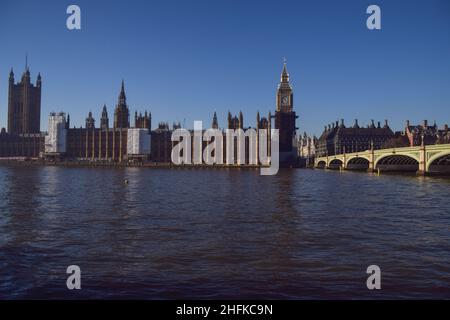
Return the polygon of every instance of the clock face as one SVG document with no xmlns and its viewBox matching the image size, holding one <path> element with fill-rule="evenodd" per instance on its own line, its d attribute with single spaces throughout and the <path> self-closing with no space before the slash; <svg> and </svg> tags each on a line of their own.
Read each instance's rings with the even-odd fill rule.
<svg viewBox="0 0 450 320">
<path fill-rule="evenodd" d="M 285 106 L 288 105 L 289 101 L 289 97 L 287 96 L 283 96 L 281 101 L 283 106 L 284 104 Z"/>
</svg>

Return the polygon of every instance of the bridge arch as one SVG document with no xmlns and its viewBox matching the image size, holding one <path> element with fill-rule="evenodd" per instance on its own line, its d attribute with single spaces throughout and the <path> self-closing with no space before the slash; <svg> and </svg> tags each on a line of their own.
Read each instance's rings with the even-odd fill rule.
<svg viewBox="0 0 450 320">
<path fill-rule="evenodd" d="M 334 159 L 330 159 L 329 161 L 328 168 L 333 169 L 338 169 L 343 166 L 343 160 L 339 159 L 340 158 L 336 158 Z"/>
<path fill-rule="evenodd" d="M 322 169 L 326 167 L 327 165 L 325 160 L 319 160 L 317 163 L 316 167 L 318 168 L 322 168 Z"/>
<path fill-rule="evenodd" d="M 374 165 L 375 169 L 377 167 L 380 162 L 381 161 L 385 162 L 387 157 L 391 159 L 396 157 L 400 157 L 405 160 L 411 159 L 412 160 L 416 161 L 417 163 L 418 164 L 420 160 L 419 159 L 417 156 L 411 154 L 403 153 L 391 153 L 387 154 L 384 154 L 376 159 Z"/>
<path fill-rule="evenodd" d="M 419 170 L 419 160 L 415 157 L 409 154 L 386 154 L 376 160 L 374 168 L 379 169 L 386 171 L 414 171 L 414 172 Z"/>
<path fill-rule="evenodd" d="M 353 156 L 347 157 L 346 161 L 346 165 L 348 165 L 350 163 L 359 163 L 366 162 L 363 160 L 370 162 L 370 160 L 368 156 L 354 155 L 356 156 Z"/>
<path fill-rule="evenodd" d="M 440 160 L 441 161 L 445 161 L 448 163 L 450 163 L 450 151 L 446 151 L 435 154 L 431 157 L 430 158 L 427 162 L 426 171 L 429 172 L 432 165 L 439 165 Z"/>
<path fill-rule="evenodd" d="M 346 160 L 346 169 L 353 170 L 366 170 L 368 169 L 370 165 L 370 160 L 367 158 L 369 157 L 359 156 L 354 156 Z"/>
</svg>

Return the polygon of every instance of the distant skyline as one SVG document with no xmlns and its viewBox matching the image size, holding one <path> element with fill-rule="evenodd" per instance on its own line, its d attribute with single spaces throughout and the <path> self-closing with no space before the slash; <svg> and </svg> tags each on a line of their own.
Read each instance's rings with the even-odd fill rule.
<svg viewBox="0 0 450 320">
<path fill-rule="evenodd" d="M 414 124 L 426 119 L 432 124 L 436 120 L 440 126 L 450 122 L 450 4 L 447 0 L 369 1 L 250 1 L 133 1 L 122 2 L 100 1 L 3 1 L 0 5 L 0 127 L 7 127 L 8 81 L 9 70 L 13 67 L 17 82 L 25 69 L 26 53 L 33 83 L 39 71 L 42 76 L 42 102 L 41 129 L 47 130 L 48 114 L 54 110 L 70 113 L 72 126 L 83 126 L 88 112 L 92 111 L 98 124 L 103 104 L 107 105 L 111 123 L 123 78 L 132 125 L 135 111 L 151 111 L 153 129 L 160 121 L 185 123 L 192 128 L 194 120 L 203 120 L 208 127 L 216 110 L 220 126 L 225 128 L 228 110 L 237 115 L 242 110 L 246 127 L 255 125 L 257 110 L 264 116 L 275 109 L 275 95 L 285 56 L 294 92 L 294 109 L 299 116 L 297 123 L 300 132 L 319 135 L 325 125 L 343 118 L 348 126 L 357 118 L 360 124 L 388 120 L 393 130 L 401 130 L 408 119 Z M 66 27 L 66 9 L 72 3 L 81 7 L 82 30 L 69 31 Z M 373 3 L 381 7 L 382 30 L 366 29 L 366 8 Z"/>
</svg>

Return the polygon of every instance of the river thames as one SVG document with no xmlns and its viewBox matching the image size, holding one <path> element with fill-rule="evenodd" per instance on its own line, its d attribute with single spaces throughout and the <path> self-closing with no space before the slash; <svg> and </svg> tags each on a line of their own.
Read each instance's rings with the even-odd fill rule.
<svg viewBox="0 0 450 320">
<path fill-rule="evenodd" d="M 450 179 L 439 178 L 312 170 L 281 170 L 277 176 L 260 176 L 257 169 L 212 169 L 80 168 L 0 166 L 0 299 L 92 298 L 193 299 L 251 298 L 268 299 L 335 299 L 450 298 Z M 66 286 L 66 267 L 77 264 L 81 269 L 81 290 L 68 290 Z M 381 268 L 381 290 L 367 290 L 367 266 L 376 264 Z"/>
</svg>

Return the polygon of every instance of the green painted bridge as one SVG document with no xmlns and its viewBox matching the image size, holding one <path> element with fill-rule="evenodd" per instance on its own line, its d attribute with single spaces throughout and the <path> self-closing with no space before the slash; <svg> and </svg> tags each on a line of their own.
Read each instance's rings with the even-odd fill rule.
<svg viewBox="0 0 450 320">
<path fill-rule="evenodd" d="M 318 168 L 377 171 L 415 171 L 419 174 L 429 174 L 438 173 L 450 174 L 450 144 L 433 145 L 372 150 L 321 157 L 315 158 L 315 167 Z"/>
</svg>

